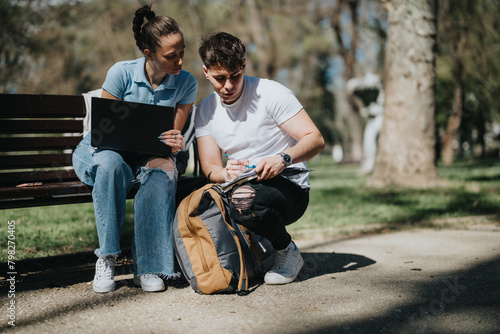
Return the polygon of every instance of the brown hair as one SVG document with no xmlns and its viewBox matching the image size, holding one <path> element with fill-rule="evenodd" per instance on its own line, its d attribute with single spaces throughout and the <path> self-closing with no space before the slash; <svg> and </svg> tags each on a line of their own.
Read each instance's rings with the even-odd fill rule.
<svg viewBox="0 0 500 334">
<path fill-rule="evenodd" d="M 173 18 L 166 16 L 156 16 L 154 12 L 151 9 L 151 5 L 146 5 L 136 10 L 133 22 L 133 27 L 134 37 L 136 41 L 136 44 L 143 53 L 145 49 L 149 49 L 154 54 L 160 45 L 160 38 L 172 34 L 178 33 L 182 35 L 182 31 L 179 25 Z M 145 17 L 149 21 L 143 25 Z"/>
<path fill-rule="evenodd" d="M 245 60 L 245 55 L 246 49 L 244 44 L 239 38 L 224 32 L 218 32 L 203 38 L 198 51 L 203 63 L 207 69 L 213 66 L 218 66 L 223 67 L 230 71 L 238 70 L 243 67 Z"/>
</svg>

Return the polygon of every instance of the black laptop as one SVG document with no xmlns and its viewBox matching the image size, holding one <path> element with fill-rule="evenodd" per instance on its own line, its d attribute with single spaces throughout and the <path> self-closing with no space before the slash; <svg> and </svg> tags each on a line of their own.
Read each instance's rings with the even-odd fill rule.
<svg viewBox="0 0 500 334">
<path fill-rule="evenodd" d="M 117 151 L 134 152 L 148 154 L 158 156 L 171 156 L 171 147 L 166 145 L 157 138 L 160 134 L 173 128 L 175 112 L 175 108 L 171 107 L 129 102 L 118 100 L 106 99 L 93 97 L 91 109 L 91 145 L 103 149 L 109 149 Z"/>
</svg>

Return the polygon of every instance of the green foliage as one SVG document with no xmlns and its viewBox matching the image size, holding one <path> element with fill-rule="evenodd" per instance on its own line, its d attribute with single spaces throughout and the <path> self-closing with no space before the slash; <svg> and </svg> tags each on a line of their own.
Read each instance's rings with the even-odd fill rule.
<svg viewBox="0 0 500 334">
<path fill-rule="evenodd" d="M 0 89 L 5 92 L 37 94 L 79 94 L 100 87 L 105 78 L 108 69 L 117 61 L 136 58 L 142 56 L 136 47 L 131 28 L 134 12 L 140 6 L 150 2 L 129 0 L 62 0 L 12 1 L 0 0 L 0 28 Z M 256 15 L 253 19 L 250 13 L 250 1 L 173 0 L 153 2 L 153 9 L 157 15 L 167 15 L 176 19 L 183 28 L 186 45 L 184 68 L 195 76 L 199 83 L 198 102 L 213 91 L 203 75 L 197 50 L 201 36 L 218 31 L 227 31 L 240 37 L 248 47 L 247 58 L 247 74 L 260 76 L 259 69 L 265 69 L 270 78 L 281 82 L 294 91 L 316 123 L 321 124 L 325 138 L 330 138 L 334 125 L 334 103 L 330 70 L 331 59 L 336 53 L 334 34 L 329 24 L 324 23 L 334 5 L 318 1 L 308 2 L 293 0 L 287 2 L 254 0 Z M 262 45 L 257 45 L 256 36 L 260 36 Z"/>
<path fill-rule="evenodd" d="M 283 83 L 294 91 L 330 143 L 340 133 L 349 137 L 349 130 L 339 120 L 343 110 L 335 110 L 334 89 L 340 89 L 332 76 L 342 76 L 342 65 L 332 60 L 340 54 L 331 22 L 337 2 L 291 0 L 287 1 L 274 1 L 254 0 L 261 35 L 253 33 L 256 27 L 249 14 L 249 1 L 172 0 L 153 2 L 153 10 L 159 15 L 168 15 L 176 19 L 183 27 L 186 43 L 185 69 L 193 73 L 200 83 L 198 101 L 213 91 L 204 78 L 197 50 L 201 35 L 217 31 L 226 31 L 238 35 L 248 46 L 247 71 L 248 75 L 261 75 L 259 63 L 265 60 L 264 66 L 271 78 Z M 138 7 L 149 2 L 130 0 L 46 0 L 18 1 L 0 0 L 0 92 L 19 93 L 78 94 L 100 87 L 110 66 L 117 61 L 139 57 L 131 29 L 133 14 Z M 437 116 L 438 130 L 445 128 L 451 105 L 455 70 L 452 61 L 454 41 L 462 35 L 467 35 L 467 46 L 464 61 L 466 76 L 466 119 L 462 130 L 462 137 L 470 137 L 471 128 L 481 134 L 484 127 L 486 131 L 490 121 L 500 118 L 499 90 L 500 64 L 497 60 L 500 50 L 499 25 L 500 2 L 493 0 L 463 1 L 439 0 L 441 15 L 438 23 L 437 96 Z M 358 14 L 358 47 L 356 51 L 356 75 L 364 75 L 367 71 L 378 72 L 382 67 L 387 24 L 386 14 L 378 1 L 359 1 Z M 341 22 L 347 28 L 351 19 L 343 10 Z M 256 34 L 262 38 L 262 46 L 258 49 L 255 38 Z M 341 37 L 349 44 L 348 32 Z"/>
<path fill-rule="evenodd" d="M 436 127 L 443 129 L 445 128 L 448 120 L 449 114 L 451 113 L 453 100 L 454 86 L 454 82 L 453 78 L 443 75 L 437 75 L 436 82 Z"/>
<path fill-rule="evenodd" d="M 499 78 L 500 74 L 500 65 L 498 61 L 498 55 L 500 51 L 500 36 L 498 30 L 500 23 L 500 3 L 494 0 L 462 1 L 440 0 L 440 9 L 438 43 L 436 107 L 436 115 L 437 129 L 442 131 L 446 127 L 453 100 L 453 92 L 456 82 L 457 66 L 463 66 L 464 74 L 464 92 L 461 124 L 459 137 L 461 143 L 466 142 L 472 145 L 477 144 L 481 145 L 481 155 L 485 155 L 487 148 L 483 138 L 491 126 L 493 120 L 500 118 L 500 103 L 497 97 L 500 92 Z M 467 41 L 462 57 L 458 54 L 456 49 L 459 42 L 463 38 Z M 492 154 L 499 154 L 495 150 Z"/>
<path fill-rule="evenodd" d="M 62 94 L 79 94 L 99 87 L 104 80 L 107 71 L 114 62 L 137 57 L 131 29 L 133 14 L 137 5 L 136 1 L 122 0 L 96 1 L 76 1 L 72 0 L 60 1 L 41 0 L 37 1 L 8 1 L 0 0 L 0 15 L 5 15 L 5 19 L 0 19 L 0 91 L 17 93 Z"/>
<path fill-rule="evenodd" d="M 39 43 L 30 37 L 30 30 L 41 22 L 41 17 L 30 5 L 22 6 L 15 1 L 4 0 L 0 0 L 0 93 L 16 92 L 24 77 L 30 68 L 26 54 L 37 50 Z"/>
</svg>

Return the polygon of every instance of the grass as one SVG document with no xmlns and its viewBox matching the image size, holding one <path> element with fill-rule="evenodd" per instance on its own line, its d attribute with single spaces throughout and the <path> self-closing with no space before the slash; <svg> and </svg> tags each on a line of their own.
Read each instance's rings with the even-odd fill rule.
<svg viewBox="0 0 500 334">
<path fill-rule="evenodd" d="M 357 168 L 349 165 L 333 166 L 323 157 L 322 161 L 314 161 L 308 165 L 315 171 L 310 175 L 312 186 L 310 204 L 304 216 L 289 228 L 292 234 L 298 235 L 302 230 L 332 228 L 337 231 L 348 230 L 354 226 L 367 225 L 377 225 L 384 229 L 400 229 L 406 226 L 422 225 L 431 220 L 484 215 L 500 215 L 500 164 L 497 159 L 477 161 L 473 163 L 458 162 L 451 166 L 439 166 L 439 178 L 448 181 L 446 186 L 424 189 L 416 189 L 389 187 L 383 188 L 369 188 L 365 186 L 368 180 L 368 176 L 359 176 Z"/>
<path fill-rule="evenodd" d="M 93 251 L 98 245 L 98 241 L 92 203 L 40 207 L 6 210 L 0 210 L 0 221 L 4 223 L 2 229 L 0 245 L 2 251 L 0 255 L 0 262 L 6 262 L 8 253 L 7 248 L 7 222 L 14 220 L 16 227 L 14 231 L 16 247 L 15 260 L 88 251 Z M 127 203 L 127 211 L 121 243 L 122 248 L 131 247 L 133 228 L 133 203 L 130 199 Z"/>
<path fill-rule="evenodd" d="M 368 177 L 358 175 L 358 168 L 354 165 L 335 165 L 329 156 L 322 156 L 309 163 L 309 167 L 314 170 L 311 174 L 311 183 L 312 187 L 309 207 L 303 217 L 297 222 L 289 226 L 290 233 L 295 237 L 303 236 L 308 231 L 329 231 L 334 234 L 342 234 L 347 233 L 354 228 L 374 228 L 392 230 L 421 225 L 436 219 L 461 218 L 482 215 L 500 216 L 500 164 L 497 159 L 481 160 L 471 163 L 464 161 L 458 162 L 451 166 L 439 166 L 440 178 L 448 181 L 448 185 L 429 189 L 367 188 L 366 184 Z M 93 251 L 98 244 L 92 203 L 6 210 L 0 210 L 0 217 L 2 233 L 0 262 L 6 262 L 8 253 L 7 242 L 9 221 L 15 220 L 16 260 L 85 251 Z M 130 248 L 133 226 L 133 201 L 128 201 L 127 211 L 122 240 L 122 248 Z"/>
</svg>

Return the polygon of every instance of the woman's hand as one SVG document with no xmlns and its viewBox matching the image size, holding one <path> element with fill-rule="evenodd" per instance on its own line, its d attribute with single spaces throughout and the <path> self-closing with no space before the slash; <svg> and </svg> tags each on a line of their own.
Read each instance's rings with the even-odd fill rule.
<svg viewBox="0 0 500 334">
<path fill-rule="evenodd" d="M 247 169 L 246 167 L 249 163 L 249 159 L 237 160 L 231 159 L 227 161 L 226 168 L 226 182 L 234 179 L 240 174 Z"/>
<path fill-rule="evenodd" d="M 163 133 L 158 137 L 160 141 L 169 146 L 172 147 L 172 153 L 175 153 L 184 147 L 184 138 L 180 130 L 177 130 L 173 129 Z"/>
</svg>

